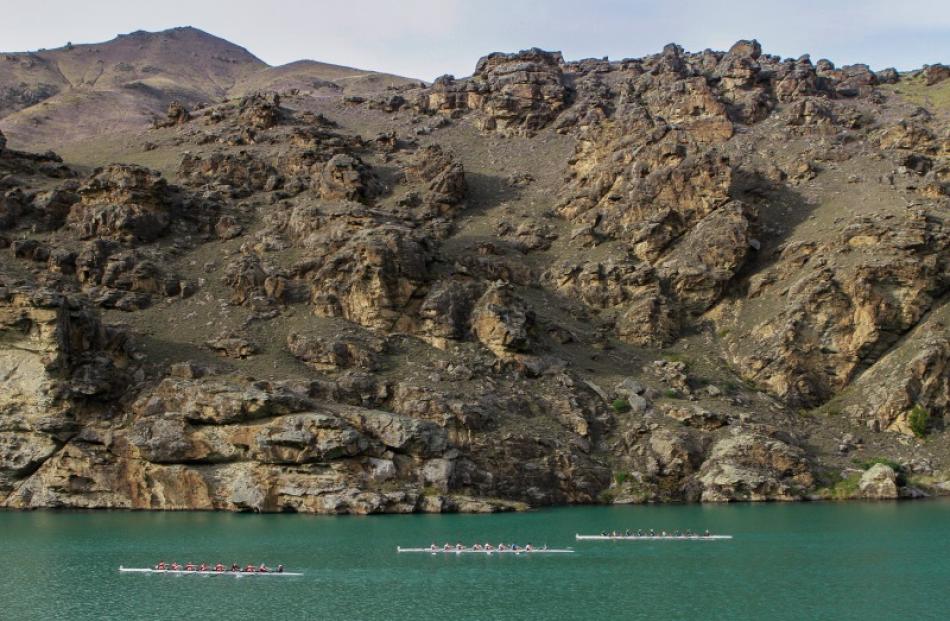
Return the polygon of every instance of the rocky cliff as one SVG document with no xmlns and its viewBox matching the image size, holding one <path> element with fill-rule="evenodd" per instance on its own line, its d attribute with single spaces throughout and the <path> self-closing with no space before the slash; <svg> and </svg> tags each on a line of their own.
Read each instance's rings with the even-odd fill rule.
<svg viewBox="0 0 950 621">
<path fill-rule="evenodd" d="M 74 135 L 61 156 L 29 152 L 0 136 L 0 507 L 207 509 L 332 513 L 490 511 L 569 503 L 764 500 L 929 495 L 950 489 L 950 448 L 944 428 L 950 394 L 948 335 L 950 164 L 949 72 L 936 65 L 908 74 L 765 55 L 757 41 L 740 41 L 726 52 L 689 53 L 674 45 L 641 59 L 565 61 L 559 53 L 536 50 L 485 56 L 471 75 L 326 96 L 284 83 L 299 70 L 267 73 L 281 92 L 254 90 L 247 60 L 240 95 L 175 101 L 163 118 L 107 136 Z"/>
</svg>

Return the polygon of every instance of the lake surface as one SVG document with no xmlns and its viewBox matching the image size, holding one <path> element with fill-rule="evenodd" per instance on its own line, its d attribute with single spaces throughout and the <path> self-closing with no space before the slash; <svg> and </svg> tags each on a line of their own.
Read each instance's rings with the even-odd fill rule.
<svg viewBox="0 0 950 621">
<path fill-rule="evenodd" d="M 565 508 L 521 514 L 341 517 L 194 513 L 60 512 L 0 513 L 0 556 L 6 573 L 0 583 L 0 619 L 363 619 L 857 619 L 950 619 L 950 501 L 902 503 L 790 504 Z M 285 564 L 288 571 L 304 571 L 304 577 L 250 578 L 118 574 L 119 565 L 145 567 L 160 560 Z M 447 542 L 513 542 L 575 548 L 576 554 L 531 556 L 395 554 L 396 546 L 424 546 Z M 574 542 L 574 534 L 614 529 L 706 529 L 736 536 L 732 541 Z"/>
</svg>

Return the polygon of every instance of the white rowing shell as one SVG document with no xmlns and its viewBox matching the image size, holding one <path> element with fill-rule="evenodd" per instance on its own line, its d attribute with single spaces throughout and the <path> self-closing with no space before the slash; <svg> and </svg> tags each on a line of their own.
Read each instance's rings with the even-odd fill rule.
<svg viewBox="0 0 950 621">
<path fill-rule="evenodd" d="M 418 548 L 407 548 L 397 547 L 397 553 L 417 553 L 444 554 L 513 554 L 517 555 L 571 553 L 575 551 L 572 549 L 533 549 L 529 551 L 524 549 L 514 550 L 507 549 L 503 550 L 474 550 L 470 548 L 465 548 L 461 550 L 453 549 L 446 550 L 444 549 Z"/>
<path fill-rule="evenodd" d="M 696 535 L 664 536 L 660 535 L 650 536 L 638 536 L 634 535 L 628 536 L 583 535 L 577 534 L 575 536 L 576 540 L 618 540 L 641 541 L 696 541 L 719 540 L 729 540 L 734 537 L 731 535 Z"/>
<path fill-rule="evenodd" d="M 225 571 L 219 572 L 215 571 L 179 570 L 160 570 L 148 568 L 127 568 L 120 566 L 119 572 L 124 573 L 183 575 L 220 576 L 248 577 L 255 576 L 275 576 L 279 577 L 302 576 L 302 573 L 290 572 L 278 572 L 274 571 L 264 572 L 241 572 Z"/>
</svg>

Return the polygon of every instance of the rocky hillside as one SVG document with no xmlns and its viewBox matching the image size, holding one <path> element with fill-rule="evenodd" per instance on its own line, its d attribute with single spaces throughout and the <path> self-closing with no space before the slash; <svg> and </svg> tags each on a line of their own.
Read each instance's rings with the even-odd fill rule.
<svg viewBox="0 0 950 621">
<path fill-rule="evenodd" d="M 429 85 L 301 63 L 274 69 L 234 52 L 217 89 L 177 98 L 151 127 L 72 135 L 58 155 L 27 152 L 22 145 L 42 143 L 12 120 L 37 103 L 4 118 L 11 142 L 0 146 L 0 506 L 283 511 L 326 513 L 490 511 L 551 504 L 916 497 L 950 491 L 950 445 L 945 425 L 950 399 L 950 105 L 950 69 L 938 64 L 908 74 L 766 55 L 756 41 L 740 41 L 726 52 L 689 53 L 674 45 L 641 59 L 565 61 L 559 53 L 536 50 L 485 56 L 464 80 L 445 75 Z"/>
</svg>

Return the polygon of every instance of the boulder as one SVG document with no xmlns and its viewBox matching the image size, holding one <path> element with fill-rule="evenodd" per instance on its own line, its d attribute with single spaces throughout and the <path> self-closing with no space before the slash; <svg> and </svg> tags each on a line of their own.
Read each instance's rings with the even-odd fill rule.
<svg viewBox="0 0 950 621">
<path fill-rule="evenodd" d="M 33 432 L 14 432 L 0 431 L 0 499 L 12 490 L 14 486 L 18 481 L 27 477 L 34 472 L 57 451 L 60 445 L 53 438 L 46 434 Z"/>
<path fill-rule="evenodd" d="M 95 237 L 105 237 L 123 240 L 151 242 L 161 236 L 170 226 L 174 204 L 169 186 L 159 173 L 141 166 L 115 164 L 97 170 L 89 180 L 79 188 L 80 201 L 71 208 L 67 222 L 84 239 Z"/>
<path fill-rule="evenodd" d="M 287 339 L 287 347 L 293 355 L 310 366 L 323 370 L 357 368 L 369 371 L 377 370 L 379 363 L 379 355 L 385 350 L 385 341 L 376 337 L 353 334 L 341 334 L 324 337 L 297 333 L 291 333 Z"/>
<path fill-rule="evenodd" d="M 383 411 L 348 408 L 337 411 L 339 416 L 364 433 L 381 442 L 387 447 L 398 452 L 425 457 L 440 457 L 448 447 L 448 437 L 445 430 L 431 422 Z"/>
<path fill-rule="evenodd" d="M 421 183 L 424 187 L 424 201 L 431 204 L 450 207 L 458 204 L 464 199 L 467 187 L 463 165 L 450 152 L 444 151 L 437 143 L 420 148 L 413 156 L 411 162 L 403 169 L 407 183 Z"/>
<path fill-rule="evenodd" d="M 318 176 L 313 179 L 312 186 L 324 200 L 348 200 L 366 203 L 381 191 L 381 187 L 369 167 L 364 164 L 358 157 L 345 154 L 336 154 L 323 167 Z"/>
<path fill-rule="evenodd" d="M 209 348 L 222 355 L 227 357 L 244 359 L 259 353 L 259 349 L 256 345 L 245 338 L 233 332 L 228 331 L 223 333 L 216 337 L 207 341 L 206 344 Z"/>
<path fill-rule="evenodd" d="M 899 496 L 899 488 L 897 482 L 897 474 L 890 465 L 879 463 L 874 465 L 864 472 L 859 482 L 859 493 L 863 498 L 874 499 L 897 499 Z"/>
<path fill-rule="evenodd" d="M 221 188 L 229 188 L 232 196 L 243 196 L 252 193 L 272 189 L 277 186 L 277 172 L 272 165 L 246 150 L 235 153 L 217 151 L 205 156 L 185 153 L 180 160 L 177 172 L 178 176 L 183 182 L 191 185 Z"/>
<path fill-rule="evenodd" d="M 735 435 L 718 441 L 712 448 L 708 457 L 703 463 L 697 476 L 701 489 L 701 501 L 708 502 L 787 500 L 799 500 L 815 485 L 815 479 L 804 451 L 798 447 L 760 433 L 739 430 Z"/>
<path fill-rule="evenodd" d="M 666 406 L 664 409 L 665 414 L 672 419 L 677 421 L 686 426 L 701 429 L 705 431 L 712 431 L 729 424 L 728 418 L 720 414 L 710 411 L 698 406 Z"/>
<path fill-rule="evenodd" d="M 280 96 L 274 92 L 260 92 L 248 95 L 242 98 L 238 104 L 239 118 L 241 123 L 252 128 L 262 130 L 268 129 L 276 125 L 281 121 L 282 113 L 280 106 Z"/>
<path fill-rule="evenodd" d="M 326 240 L 332 244 L 315 250 L 316 255 L 308 266 L 307 279 L 310 283 L 312 305 L 315 313 L 322 316 L 341 317 L 370 328 L 388 330 L 405 318 L 405 311 L 410 302 L 424 291 L 433 255 L 431 242 L 425 235 L 413 229 L 395 224 L 354 228 L 345 239 Z"/>
<path fill-rule="evenodd" d="M 931 86 L 950 78 L 950 67 L 949 67 L 940 63 L 938 63 L 925 67 L 923 71 L 923 77 L 926 85 Z"/>
<path fill-rule="evenodd" d="M 180 101 L 173 101 L 168 105 L 165 118 L 156 120 L 152 126 L 156 128 L 167 128 L 182 125 L 191 120 L 191 115 L 188 109 Z"/>
<path fill-rule="evenodd" d="M 481 115 L 481 124 L 484 129 L 506 132 L 533 132 L 549 124 L 567 104 L 567 92 L 561 67 L 563 59 L 559 52 L 547 52 L 535 48 L 511 54 L 494 53 L 480 59 L 471 78 L 457 81 L 451 76 L 439 77 L 419 99 L 417 106 L 426 111 L 449 113 L 456 110 L 478 110 Z"/>
<path fill-rule="evenodd" d="M 638 381 L 632 378 L 625 378 L 614 387 L 614 392 L 618 397 L 626 399 L 629 401 L 633 397 L 641 395 L 645 392 L 644 386 Z"/>
<path fill-rule="evenodd" d="M 502 283 L 496 283 L 483 294 L 476 304 L 472 317 L 472 332 L 478 340 L 499 357 L 504 357 L 516 352 L 525 352 L 531 349 L 533 341 L 534 314 L 521 299 L 516 296 L 512 287 Z"/>
</svg>

